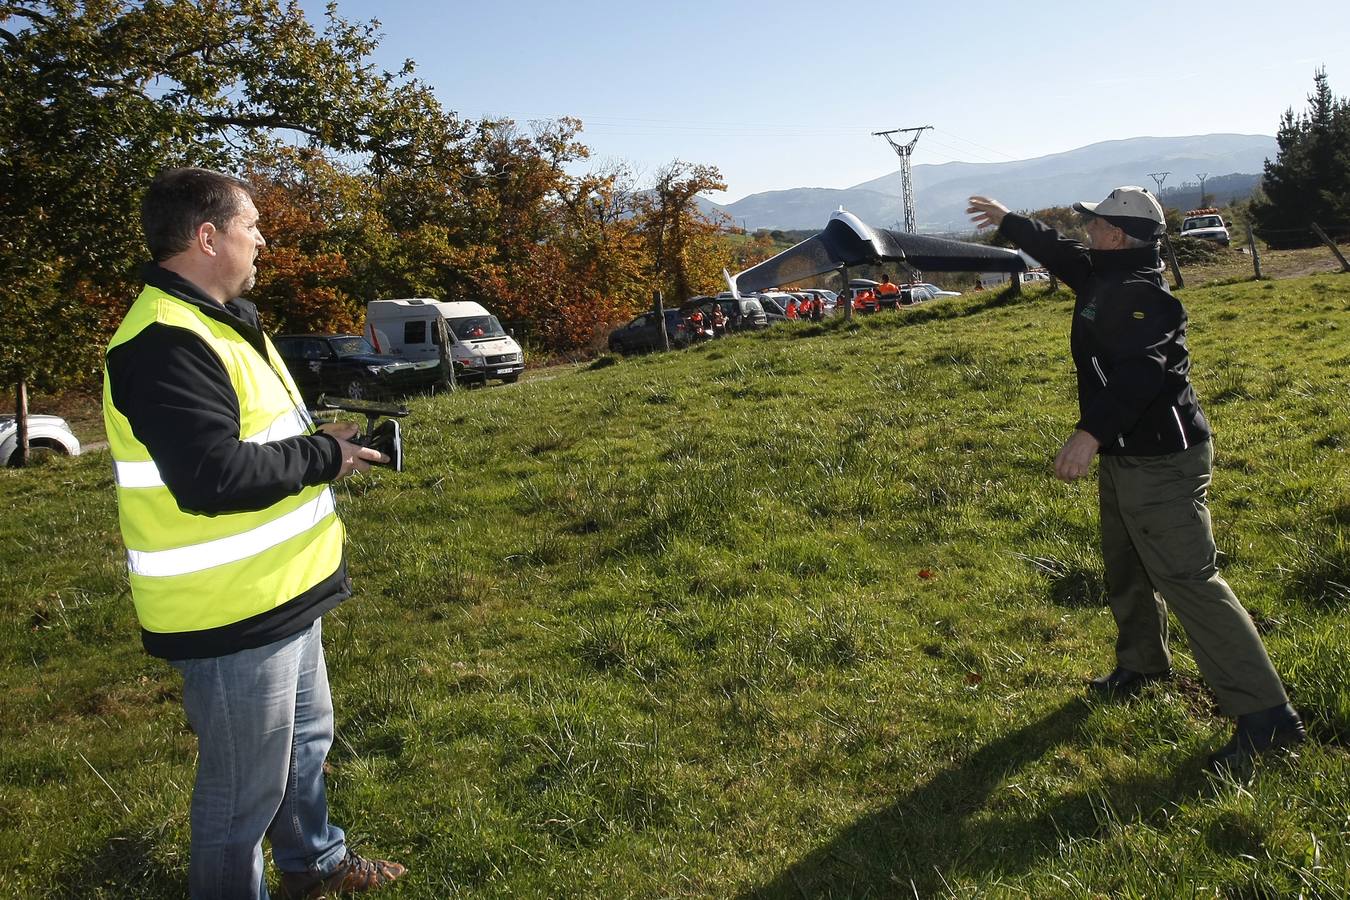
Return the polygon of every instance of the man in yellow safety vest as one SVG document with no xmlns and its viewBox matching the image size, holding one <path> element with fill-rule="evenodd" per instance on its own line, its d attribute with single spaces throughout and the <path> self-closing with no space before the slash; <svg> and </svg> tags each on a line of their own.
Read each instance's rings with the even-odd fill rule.
<svg viewBox="0 0 1350 900">
<path fill-rule="evenodd" d="M 377 888 L 404 874 L 399 864 L 361 858 L 347 849 L 343 830 L 329 822 L 322 766 L 333 738 L 333 712 L 321 641 L 321 616 L 351 595 L 343 550 L 344 533 L 329 484 L 388 458 L 353 442 L 354 424 L 314 425 L 286 368 L 260 327 L 255 305 L 239 298 L 255 285 L 257 253 L 265 246 L 250 184 L 231 176 L 203 169 L 172 169 L 154 179 L 142 203 L 142 220 L 152 260 L 143 271 L 145 286 L 107 347 L 104 377 L 104 410 L 132 592 L 145 648 L 182 672 L 184 711 L 198 739 L 199 760 L 191 808 L 190 890 L 193 897 L 268 897 L 260 842 L 266 835 L 287 896 L 316 896 Z"/>
</svg>

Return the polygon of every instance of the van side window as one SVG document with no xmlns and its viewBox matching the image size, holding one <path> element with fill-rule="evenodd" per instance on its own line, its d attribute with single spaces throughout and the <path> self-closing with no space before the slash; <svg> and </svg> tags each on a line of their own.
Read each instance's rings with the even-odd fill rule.
<svg viewBox="0 0 1350 900">
<path fill-rule="evenodd" d="M 427 339 L 426 332 L 426 326 L 427 324 L 425 320 L 407 320 L 404 325 L 404 344 L 415 344 L 426 343 Z"/>
</svg>

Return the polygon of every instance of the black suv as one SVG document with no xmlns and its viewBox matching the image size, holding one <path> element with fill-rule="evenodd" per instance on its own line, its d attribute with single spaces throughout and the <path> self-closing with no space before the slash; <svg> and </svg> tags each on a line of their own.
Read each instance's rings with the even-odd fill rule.
<svg viewBox="0 0 1350 900">
<path fill-rule="evenodd" d="M 736 299 L 728 292 L 723 292 L 715 297 L 705 296 L 692 297 L 681 305 L 681 310 L 687 317 L 696 309 L 701 311 L 706 319 L 714 306 L 720 306 L 726 322 L 726 331 L 738 331 L 768 328 L 769 322 L 756 294 L 742 294 L 740 299 Z"/>
<path fill-rule="evenodd" d="M 310 401 L 324 393 L 355 399 L 391 396 L 402 393 L 409 393 L 438 382 L 441 374 L 438 367 L 426 367 L 395 357 L 379 354 L 363 336 L 356 335 L 293 334 L 274 337 L 273 342 L 305 400 Z"/>
<path fill-rule="evenodd" d="M 659 320 L 655 311 L 650 311 L 640 315 L 611 332 L 608 339 L 608 345 L 611 352 L 622 353 L 644 352 L 663 349 Z M 667 334 L 672 348 L 688 346 L 693 336 L 679 311 L 668 308 L 665 312 Z"/>
</svg>

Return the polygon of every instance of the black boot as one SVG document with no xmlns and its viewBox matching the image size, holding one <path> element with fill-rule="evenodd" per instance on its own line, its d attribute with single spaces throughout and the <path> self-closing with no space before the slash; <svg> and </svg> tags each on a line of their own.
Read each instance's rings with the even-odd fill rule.
<svg viewBox="0 0 1350 900">
<path fill-rule="evenodd" d="M 1170 679 L 1172 674 L 1170 669 L 1155 673 L 1142 673 L 1118 666 L 1110 674 L 1093 679 L 1087 683 L 1092 691 L 1102 697 L 1121 698 L 1134 695 L 1148 683 L 1155 681 Z"/>
<path fill-rule="evenodd" d="M 1230 740 L 1209 759 L 1210 768 L 1217 771 L 1233 768 L 1250 762 L 1255 756 L 1273 750 L 1294 746 L 1306 740 L 1306 732 L 1300 717 L 1290 704 L 1286 703 L 1261 711 L 1238 716 L 1235 732 Z"/>
</svg>

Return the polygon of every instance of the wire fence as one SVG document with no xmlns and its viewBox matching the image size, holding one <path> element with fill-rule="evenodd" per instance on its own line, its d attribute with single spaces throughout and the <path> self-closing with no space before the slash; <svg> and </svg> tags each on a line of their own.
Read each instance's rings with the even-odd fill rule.
<svg viewBox="0 0 1350 900">
<path fill-rule="evenodd" d="M 1316 228 L 1320 227 L 1323 233 L 1332 240 L 1338 242 L 1350 241 L 1350 221 L 1333 221 L 1313 223 L 1301 227 L 1275 228 L 1253 227 L 1254 235 L 1275 249 L 1318 246 L 1324 242 L 1317 233 Z"/>
</svg>

